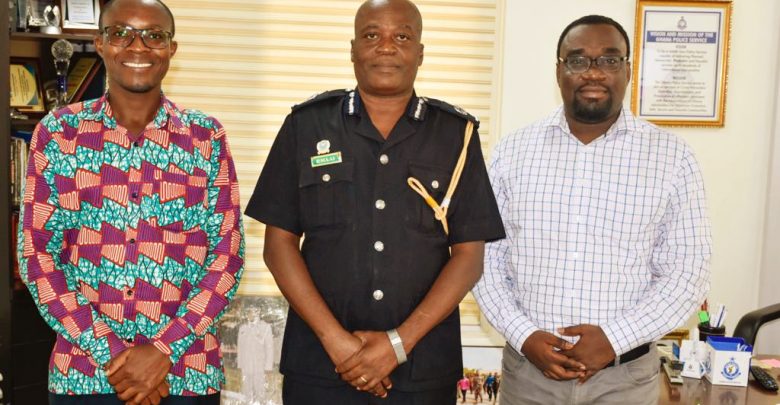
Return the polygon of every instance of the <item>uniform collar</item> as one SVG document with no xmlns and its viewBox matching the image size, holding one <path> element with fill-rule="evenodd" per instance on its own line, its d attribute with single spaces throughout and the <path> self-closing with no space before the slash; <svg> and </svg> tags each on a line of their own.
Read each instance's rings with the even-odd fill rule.
<svg viewBox="0 0 780 405">
<path fill-rule="evenodd" d="M 164 129 L 169 124 L 169 128 L 175 131 L 183 127 L 182 118 L 183 112 L 161 92 L 160 95 L 160 105 L 152 121 L 148 124 L 146 128 Z M 98 99 L 92 107 L 95 114 L 96 119 L 103 121 L 105 127 L 111 129 L 116 128 L 117 124 L 108 97 L 108 91 L 103 96 Z"/>
<path fill-rule="evenodd" d="M 417 97 L 414 91 L 407 107 L 407 116 L 412 119 L 418 121 L 423 121 L 426 116 L 428 105 L 427 99 L 424 97 Z M 344 100 L 343 109 L 344 114 L 348 116 L 360 116 L 362 109 L 362 101 L 358 89 L 356 88 L 348 92 Z"/>
</svg>

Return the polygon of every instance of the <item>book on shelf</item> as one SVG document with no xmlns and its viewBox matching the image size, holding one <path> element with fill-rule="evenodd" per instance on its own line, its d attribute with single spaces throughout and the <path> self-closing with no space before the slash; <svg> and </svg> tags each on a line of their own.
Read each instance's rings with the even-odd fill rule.
<svg viewBox="0 0 780 405">
<path fill-rule="evenodd" d="M 22 189 L 26 175 L 27 163 L 29 148 L 28 136 L 29 132 L 23 131 L 13 131 L 10 144 L 10 166 L 9 170 L 10 182 L 11 204 L 16 207 L 20 206 L 22 199 Z"/>
<path fill-rule="evenodd" d="M 12 211 L 10 219 L 11 234 L 10 241 L 10 249 L 12 261 L 12 288 L 15 290 L 21 290 L 25 288 L 21 278 L 17 252 L 17 244 L 19 215 L 19 211 Z"/>
</svg>

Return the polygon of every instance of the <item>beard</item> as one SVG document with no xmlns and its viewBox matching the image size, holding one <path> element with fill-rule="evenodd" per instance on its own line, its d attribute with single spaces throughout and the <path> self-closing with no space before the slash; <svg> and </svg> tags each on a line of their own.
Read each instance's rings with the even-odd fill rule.
<svg viewBox="0 0 780 405">
<path fill-rule="evenodd" d="M 139 83 L 133 83 L 133 84 L 122 86 L 125 90 L 132 93 L 141 94 L 147 93 L 151 91 L 155 88 L 155 85 L 147 83 L 137 84 Z"/>
<path fill-rule="evenodd" d="M 581 122 L 591 124 L 599 123 L 605 121 L 609 116 L 613 106 L 613 100 L 611 96 L 607 98 L 607 99 L 600 103 L 582 102 L 576 97 L 573 99 L 572 108 L 573 117 Z"/>
</svg>

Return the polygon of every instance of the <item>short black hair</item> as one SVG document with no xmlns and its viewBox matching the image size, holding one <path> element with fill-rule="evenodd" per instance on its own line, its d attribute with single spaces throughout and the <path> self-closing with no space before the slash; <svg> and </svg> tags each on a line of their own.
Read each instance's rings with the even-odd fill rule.
<svg viewBox="0 0 780 405">
<path fill-rule="evenodd" d="M 599 15 L 586 15 L 572 22 L 564 29 L 559 38 L 556 51 L 556 59 L 560 57 L 560 53 L 562 42 L 571 29 L 581 25 L 610 25 L 616 28 L 625 41 L 627 49 L 626 57 L 630 56 L 630 42 L 627 34 L 624 28 L 616 21 L 608 17 Z"/>
<path fill-rule="evenodd" d="M 103 20 L 105 14 L 118 2 L 109 0 L 106 4 L 101 7 L 99 18 L 99 28 L 102 33 L 104 26 Z M 173 37 L 175 34 L 175 20 L 173 14 L 170 9 L 163 1 L 159 0 L 153 0 L 161 6 L 169 17 L 171 22 L 171 33 Z"/>
</svg>

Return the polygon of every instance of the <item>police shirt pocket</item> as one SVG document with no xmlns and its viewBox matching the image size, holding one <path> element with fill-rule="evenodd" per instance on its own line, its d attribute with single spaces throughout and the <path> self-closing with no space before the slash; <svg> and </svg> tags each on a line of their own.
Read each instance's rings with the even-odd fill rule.
<svg viewBox="0 0 780 405">
<path fill-rule="evenodd" d="M 428 193 L 440 206 L 449 186 L 450 174 L 447 170 L 439 167 L 415 162 L 410 162 L 408 167 L 409 171 L 408 177 L 412 177 L 416 179 L 421 183 Z M 425 199 L 409 187 L 410 200 L 409 205 L 410 209 L 405 216 L 406 223 L 411 227 L 428 233 L 443 232 L 440 222 L 435 218 L 435 214 L 432 208 L 426 203 Z"/>
<path fill-rule="evenodd" d="M 299 186 L 301 222 L 305 231 L 315 228 L 342 226 L 349 222 L 351 214 L 354 210 L 354 190 L 353 181 L 354 163 L 350 161 L 319 167 L 312 167 L 308 161 L 301 165 L 299 176 Z"/>
</svg>

